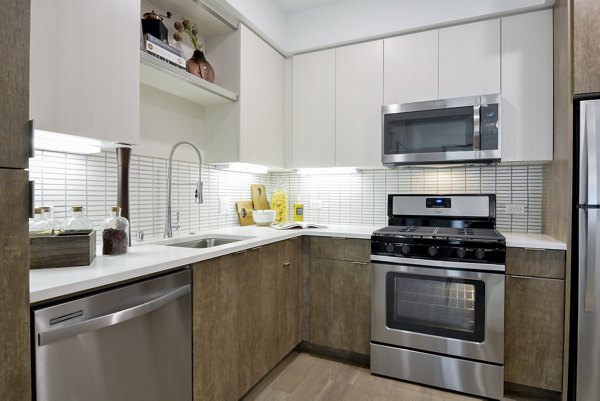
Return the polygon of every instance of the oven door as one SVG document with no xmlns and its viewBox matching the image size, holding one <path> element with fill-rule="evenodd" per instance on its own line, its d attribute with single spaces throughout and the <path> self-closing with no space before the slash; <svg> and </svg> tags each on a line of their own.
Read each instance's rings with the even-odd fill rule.
<svg viewBox="0 0 600 401">
<path fill-rule="evenodd" d="M 374 261 L 372 273 L 372 307 L 371 338 L 373 342 L 501 364 L 504 360 L 504 305 L 505 277 L 503 272 L 487 272 L 438 267 L 424 265 L 442 263 L 434 261 L 421 260 L 422 265 L 414 265 L 406 263 L 388 263 Z M 402 259 L 387 257 L 377 257 L 384 259 Z M 451 262 L 457 265 L 461 263 Z"/>
</svg>

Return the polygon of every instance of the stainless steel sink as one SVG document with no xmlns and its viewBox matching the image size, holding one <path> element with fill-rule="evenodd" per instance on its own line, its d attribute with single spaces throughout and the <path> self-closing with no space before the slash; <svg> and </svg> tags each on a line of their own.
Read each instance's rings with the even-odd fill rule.
<svg viewBox="0 0 600 401">
<path fill-rule="evenodd" d="M 255 238 L 251 236 L 221 235 L 223 234 L 206 234 L 201 236 L 182 238 L 173 238 L 154 243 L 154 244 L 158 245 L 191 248 L 202 249 L 214 247 L 228 244 L 248 239 Z"/>
<path fill-rule="evenodd" d="M 235 242 L 241 241 L 241 239 L 223 238 L 212 238 L 208 237 L 210 238 L 205 238 L 184 242 L 168 244 L 168 246 L 180 247 L 193 248 L 208 248 L 216 246 L 223 245 Z"/>
</svg>

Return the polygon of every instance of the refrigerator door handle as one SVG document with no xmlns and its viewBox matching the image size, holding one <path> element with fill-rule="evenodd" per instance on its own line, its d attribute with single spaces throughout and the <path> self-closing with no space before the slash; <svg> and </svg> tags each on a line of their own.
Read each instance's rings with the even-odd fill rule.
<svg viewBox="0 0 600 401">
<path fill-rule="evenodd" d="M 583 101 L 581 104 L 579 120 L 580 139 L 579 144 L 579 172 L 580 176 L 579 181 L 578 204 L 582 205 L 584 204 L 588 204 L 587 196 L 588 182 L 588 151 L 587 128 L 587 105 Z"/>
<path fill-rule="evenodd" d="M 596 265 L 598 240 L 597 236 L 598 224 L 598 209 L 589 209 L 584 212 L 584 216 L 587 215 L 587 221 L 585 225 L 587 240 L 583 243 L 586 248 L 584 252 L 580 252 L 580 258 L 582 265 L 585 269 L 585 279 L 584 288 L 585 292 L 584 297 L 584 308 L 585 312 L 591 312 L 594 310 Z"/>
<path fill-rule="evenodd" d="M 596 101 L 585 102 L 585 112 L 584 116 L 585 122 L 583 134 L 586 139 L 581 141 L 582 145 L 587 147 L 586 151 L 587 167 L 584 166 L 585 170 L 580 170 L 580 172 L 586 171 L 579 180 L 587 183 L 586 193 L 587 197 L 583 202 L 589 205 L 595 205 L 599 204 L 598 189 L 598 153 L 600 150 L 598 147 L 598 134 L 597 130 L 600 129 L 600 112 L 598 112 L 600 108 L 600 102 Z"/>
</svg>

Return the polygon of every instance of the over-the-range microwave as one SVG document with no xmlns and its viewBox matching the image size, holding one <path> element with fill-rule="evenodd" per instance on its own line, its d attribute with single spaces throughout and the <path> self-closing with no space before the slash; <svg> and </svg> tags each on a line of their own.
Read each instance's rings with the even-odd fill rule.
<svg viewBox="0 0 600 401">
<path fill-rule="evenodd" d="M 383 165 L 390 166 L 412 164 L 477 162 L 492 162 L 501 160 L 501 133 L 499 121 L 500 105 L 500 95 L 496 94 L 391 105 L 382 106 L 382 142 L 383 148 L 382 159 Z"/>
</svg>

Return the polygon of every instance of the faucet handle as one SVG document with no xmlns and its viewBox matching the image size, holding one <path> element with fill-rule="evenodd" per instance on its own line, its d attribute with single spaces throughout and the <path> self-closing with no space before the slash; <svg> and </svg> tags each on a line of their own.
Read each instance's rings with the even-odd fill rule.
<svg viewBox="0 0 600 401">
<path fill-rule="evenodd" d="M 195 203 L 198 204 L 203 204 L 203 182 L 199 180 L 197 183 L 195 193 Z"/>
</svg>

